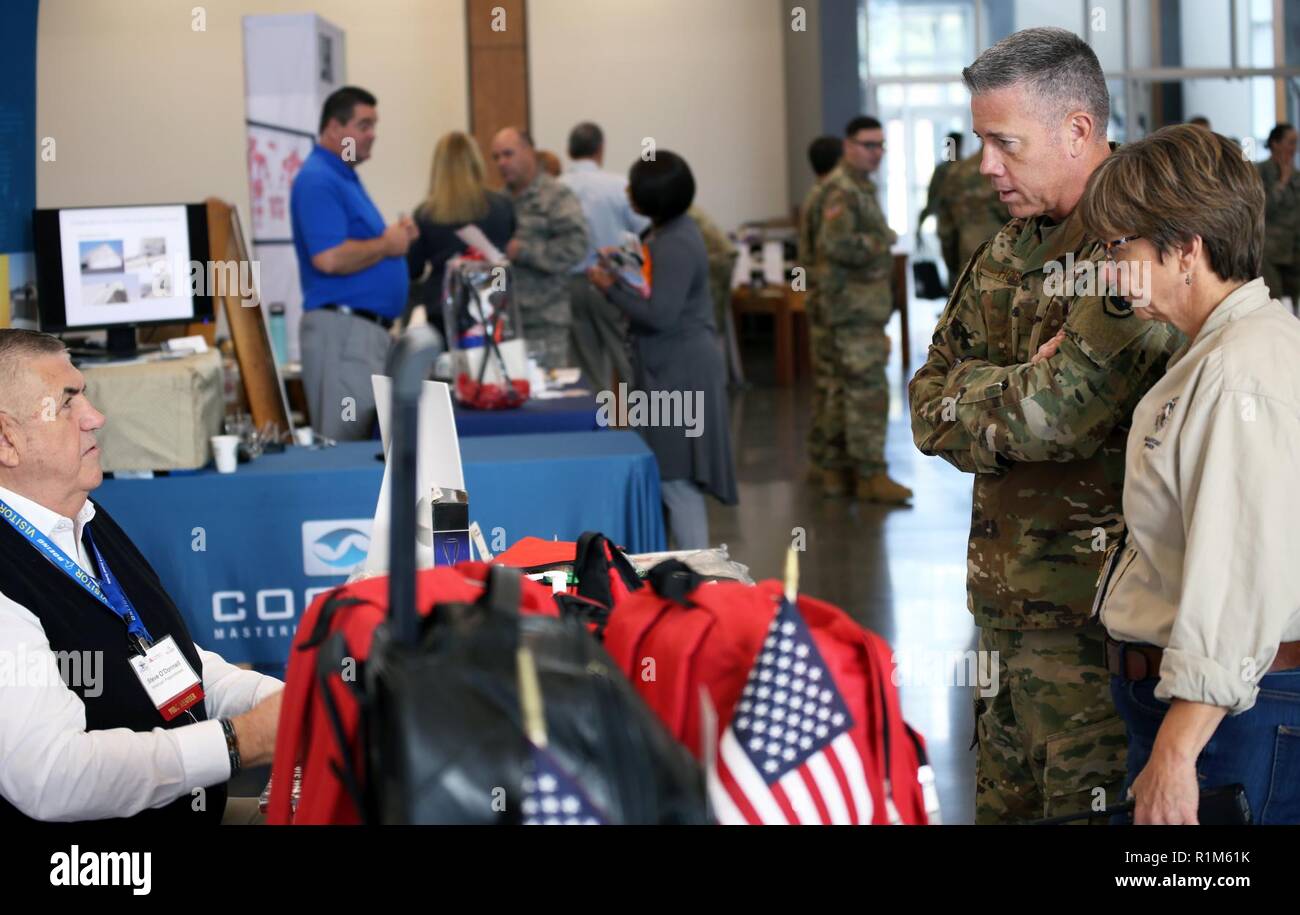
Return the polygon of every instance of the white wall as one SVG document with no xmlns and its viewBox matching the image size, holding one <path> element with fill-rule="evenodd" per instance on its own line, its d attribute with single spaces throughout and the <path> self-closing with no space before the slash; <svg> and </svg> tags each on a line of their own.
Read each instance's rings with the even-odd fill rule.
<svg viewBox="0 0 1300 915">
<path fill-rule="evenodd" d="M 464 128 L 468 118 L 463 1 L 459 0 L 224 0 L 42 0 L 38 32 L 37 132 L 56 141 L 56 161 L 37 164 L 37 203 L 42 207 L 197 200 L 213 194 L 236 204 L 248 227 L 248 184 L 245 157 L 242 15 L 313 11 L 346 31 L 347 81 L 369 88 L 379 99 L 380 122 L 372 159 L 359 172 L 380 210 L 390 219 L 411 208 L 424 195 L 433 145 L 444 131 Z M 201 4 L 207 11 L 206 32 L 193 31 L 191 10 Z"/>
<path fill-rule="evenodd" d="M 599 122 L 606 135 L 606 168 L 622 174 L 640 154 L 642 137 L 653 137 L 659 146 L 682 154 L 688 161 L 697 180 L 697 203 L 727 230 L 748 219 L 787 215 L 789 206 L 782 28 L 789 23 L 778 4 L 761 0 L 530 0 L 528 23 L 532 126 L 539 147 L 554 151 L 565 161 L 570 127 L 584 119 Z"/>
<path fill-rule="evenodd" d="M 193 32 L 191 10 L 200 0 L 42 0 L 38 36 L 38 136 L 55 138 L 57 159 L 37 165 L 37 203 L 43 207 L 192 200 L 215 194 L 236 204 L 248 226 L 241 17 L 248 14 L 315 12 L 346 31 L 347 79 L 379 96 L 380 125 L 373 158 L 359 173 L 386 218 L 411 209 L 425 191 L 432 147 L 442 132 L 468 127 L 464 7 L 462 0 L 223 0 L 206 3 L 206 32 Z M 564 155 L 568 131 L 578 120 L 595 119 L 607 131 L 607 167 L 622 172 L 636 157 L 646 135 L 687 157 L 698 179 L 698 202 L 724 226 L 789 213 L 782 29 L 788 23 L 778 4 L 758 0 L 532 0 L 529 4 L 530 85 L 533 125 L 539 144 Z"/>
<path fill-rule="evenodd" d="M 783 42 L 787 129 L 786 146 L 787 188 L 791 205 L 800 205 L 815 179 L 807 158 L 807 149 L 812 140 L 823 133 L 821 6 L 820 0 L 804 0 L 799 4 L 806 12 L 806 32 L 796 32 L 788 28 L 782 28 Z M 786 0 L 777 0 L 778 12 L 784 21 L 789 17 L 791 4 Z"/>
</svg>

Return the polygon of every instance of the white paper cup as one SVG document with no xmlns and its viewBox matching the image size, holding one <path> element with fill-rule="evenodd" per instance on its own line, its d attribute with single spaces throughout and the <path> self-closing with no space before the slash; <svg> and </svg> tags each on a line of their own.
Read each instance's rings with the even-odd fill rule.
<svg viewBox="0 0 1300 915">
<path fill-rule="evenodd" d="M 240 441 L 240 437 L 235 435 L 220 435 L 211 437 L 211 443 L 214 454 L 217 472 L 224 474 L 230 474 L 235 472 L 238 464 L 238 448 Z"/>
<path fill-rule="evenodd" d="M 311 427 L 303 427 L 295 430 L 295 440 L 299 446 L 310 447 L 313 443 L 313 431 Z"/>
</svg>

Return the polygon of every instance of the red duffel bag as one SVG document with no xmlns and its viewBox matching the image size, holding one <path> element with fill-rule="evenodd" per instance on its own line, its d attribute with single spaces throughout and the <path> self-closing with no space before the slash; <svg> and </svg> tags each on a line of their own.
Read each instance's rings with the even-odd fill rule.
<svg viewBox="0 0 1300 915">
<path fill-rule="evenodd" d="M 705 582 L 682 563 L 670 560 L 650 570 L 646 586 L 617 604 L 605 632 L 606 649 L 673 734 L 701 759 L 709 752 L 709 795 L 716 818 L 723 824 L 926 824 L 928 805 L 937 815 L 937 800 L 921 737 L 903 720 L 889 645 L 833 605 L 799 594 L 796 607 L 785 601 L 781 583 Z M 710 733 L 703 728 L 703 690 L 716 718 Z"/>
</svg>

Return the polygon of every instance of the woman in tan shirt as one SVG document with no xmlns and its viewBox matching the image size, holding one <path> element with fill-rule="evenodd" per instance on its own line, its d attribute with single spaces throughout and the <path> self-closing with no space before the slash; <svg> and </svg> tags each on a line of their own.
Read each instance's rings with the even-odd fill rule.
<svg viewBox="0 0 1300 915">
<path fill-rule="evenodd" d="M 1105 627 L 1113 696 L 1129 731 L 1128 784 L 1138 823 L 1196 823 L 1200 790 L 1242 784 L 1256 823 L 1300 822 L 1300 561 L 1293 546 L 1300 526 L 1300 484 L 1295 475 L 1300 432 L 1300 322 L 1270 297 L 1260 273 L 1264 243 L 1264 191 L 1257 173 L 1234 142 L 1200 127 L 1168 127 L 1114 152 L 1091 177 L 1080 210 L 1087 232 L 1108 242 L 1108 278 L 1141 317 L 1173 323 L 1189 341 L 1136 408 L 1128 437 L 1123 505 L 1127 531 L 1103 569 L 1097 603 Z"/>
</svg>

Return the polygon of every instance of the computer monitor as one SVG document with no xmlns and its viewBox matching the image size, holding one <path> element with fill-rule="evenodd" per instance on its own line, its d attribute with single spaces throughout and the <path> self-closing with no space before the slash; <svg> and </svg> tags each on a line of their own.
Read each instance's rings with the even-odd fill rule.
<svg viewBox="0 0 1300 915">
<path fill-rule="evenodd" d="M 136 351 L 136 327 L 208 320 L 213 316 L 212 296 L 207 284 L 209 255 L 206 204 L 173 204 L 163 205 L 38 209 L 33 212 L 39 319 L 43 331 L 58 334 L 74 331 L 108 330 L 108 353 L 126 356 Z"/>
</svg>

